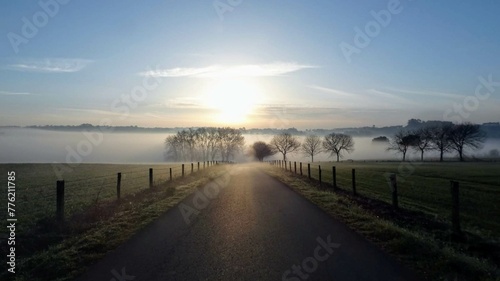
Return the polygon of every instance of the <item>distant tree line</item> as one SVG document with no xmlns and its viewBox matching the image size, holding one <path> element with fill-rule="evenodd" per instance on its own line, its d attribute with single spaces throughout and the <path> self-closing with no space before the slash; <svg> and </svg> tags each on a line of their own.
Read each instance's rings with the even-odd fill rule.
<svg viewBox="0 0 500 281">
<path fill-rule="evenodd" d="M 449 122 L 429 122 L 424 126 L 417 120 L 410 120 L 408 128 L 415 128 L 413 129 L 400 129 L 390 140 L 386 137 L 382 136 L 373 139 L 374 142 L 388 142 L 388 150 L 393 150 L 403 155 L 401 160 L 406 161 L 406 156 L 409 151 L 413 151 L 420 154 L 420 160 L 423 161 L 425 152 L 435 150 L 439 152 L 439 160 L 443 161 L 445 153 L 456 152 L 460 161 L 464 161 L 465 153 L 466 149 L 480 149 L 486 139 L 486 135 L 481 129 L 480 125 L 468 123 L 456 124 Z M 279 153 L 282 155 L 282 160 L 287 161 L 288 154 L 301 151 L 300 152 L 311 157 L 311 162 L 314 162 L 314 156 L 324 152 L 336 157 L 338 163 L 345 153 L 351 153 L 354 149 L 354 142 L 351 135 L 338 133 L 330 133 L 322 138 L 316 135 L 307 135 L 302 143 L 299 141 L 298 137 L 288 133 L 282 133 L 274 136 L 269 144 L 261 141 L 255 143 L 252 147 L 254 154 L 259 161 L 263 161 L 264 158 Z M 492 151 L 491 155 L 497 155 L 499 151 Z"/>
<path fill-rule="evenodd" d="M 447 123 L 420 127 L 416 129 L 401 130 L 394 135 L 389 144 L 388 150 L 394 150 L 403 155 L 401 160 L 405 161 L 408 150 L 413 150 L 420 153 L 420 160 L 424 161 L 424 154 L 426 151 L 435 150 L 439 151 L 441 163 L 445 154 L 453 151 L 457 152 L 460 161 L 464 161 L 464 153 L 465 149 L 480 149 L 485 140 L 486 135 L 481 129 L 480 125 L 468 123 L 457 124 Z"/>
<path fill-rule="evenodd" d="M 388 143 L 390 140 L 385 136 L 378 136 L 380 137 L 376 137 L 372 139 L 372 142 L 375 143 Z"/>
<path fill-rule="evenodd" d="M 322 152 L 329 152 L 331 156 L 335 155 L 337 159 L 337 163 L 342 157 L 344 152 L 351 153 L 354 149 L 354 142 L 351 135 L 331 133 L 323 137 L 323 141 L 318 135 L 308 135 L 301 144 L 297 137 L 289 133 L 280 133 L 282 134 L 275 135 L 269 144 L 261 141 L 255 142 L 252 146 L 254 156 L 261 162 L 266 157 L 271 156 L 277 153 L 281 153 L 283 161 L 287 161 L 287 157 L 290 153 L 301 152 L 311 157 L 311 162 L 314 162 L 314 156 Z"/>
<path fill-rule="evenodd" d="M 170 136 L 165 139 L 165 160 L 170 161 L 210 161 L 217 160 L 228 161 L 234 159 L 235 155 L 242 150 L 245 142 L 241 130 L 228 127 L 220 128 L 208 127 L 194 129 L 185 129 Z"/>
</svg>

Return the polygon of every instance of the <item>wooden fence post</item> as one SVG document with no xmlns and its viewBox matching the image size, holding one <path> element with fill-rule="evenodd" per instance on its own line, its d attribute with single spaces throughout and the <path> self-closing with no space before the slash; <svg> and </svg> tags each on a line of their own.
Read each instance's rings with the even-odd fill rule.
<svg viewBox="0 0 500 281">
<path fill-rule="evenodd" d="M 452 227 L 454 234 L 459 235 L 461 234 L 460 220 L 459 207 L 459 182 L 455 181 L 451 181 L 451 185 L 452 205 Z"/>
<path fill-rule="evenodd" d="M 311 172 L 310 167 L 310 163 L 308 163 L 308 178 L 310 181 L 311 177 Z"/>
<path fill-rule="evenodd" d="M 64 194 L 65 184 L 64 180 L 60 180 L 62 181 L 57 181 L 57 186 L 56 184 L 57 189 L 56 206 L 56 216 L 59 222 L 63 222 L 64 220 Z"/>
<path fill-rule="evenodd" d="M 182 164 L 182 177 L 184 177 L 185 173 L 184 164 Z"/>
<path fill-rule="evenodd" d="M 197 171 L 201 170 L 200 169 L 200 162 L 197 162 Z"/>
<path fill-rule="evenodd" d="M 153 186 L 153 170 L 151 167 L 149 170 L 149 187 L 152 188 Z"/>
<path fill-rule="evenodd" d="M 302 176 L 303 175 L 302 166 L 302 162 L 299 163 L 300 167 L 300 175 Z"/>
<path fill-rule="evenodd" d="M 320 188 L 322 185 L 322 174 L 321 167 L 322 166 L 318 165 L 319 177 Z"/>
<path fill-rule="evenodd" d="M 294 173 L 297 174 L 297 168 L 296 161 L 294 161 Z"/>
<path fill-rule="evenodd" d="M 394 208 L 398 209 L 399 208 L 398 203 L 398 197 L 397 182 L 397 178 L 396 174 L 391 174 L 389 178 L 390 180 L 392 192 L 392 203 L 394 207 Z"/>
<path fill-rule="evenodd" d="M 195 164 L 191 163 L 191 175 L 194 171 L 194 165 Z"/>
<path fill-rule="evenodd" d="M 173 178 L 172 177 L 172 168 L 169 168 L 169 176 L 171 182 Z"/>
<path fill-rule="evenodd" d="M 291 172 L 292 171 L 291 162 L 290 160 L 289 162 L 289 171 Z"/>
<path fill-rule="evenodd" d="M 333 189 L 336 190 L 337 190 L 337 186 L 336 173 L 336 167 L 334 166 L 332 166 L 332 173 L 333 185 Z"/>
<path fill-rule="evenodd" d="M 357 195 L 356 187 L 355 174 L 355 169 L 352 169 L 352 181 L 353 195 Z"/>
<path fill-rule="evenodd" d="M 120 201 L 121 193 L 121 173 L 117 173 L 117 200 Z"/>
</svg>

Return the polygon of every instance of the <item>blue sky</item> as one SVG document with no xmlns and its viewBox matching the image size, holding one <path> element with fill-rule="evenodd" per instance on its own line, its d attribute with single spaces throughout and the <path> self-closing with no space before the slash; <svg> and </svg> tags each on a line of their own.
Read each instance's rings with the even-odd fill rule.
<svg viewBox="0 0 500 281">
<path fill-rule="evenodd" d="M 500 121 L 500 32 L 500 1 L 425 1 L 411 0 L 350 1 L 170 0 L 141 2 L 126 0 L 92 1 L 42 0 L 38 1 L 1 1 L 0 9 L 0 125 L 78 124 L 82 123 L 171 127 L 182 126 L 222 126 L 323 128 L 372 125 L 381 126 L 403 124 L 410 118 L 471 122 Z M 345 49 L 356 50 L 349 55 Z"/>
</svg>

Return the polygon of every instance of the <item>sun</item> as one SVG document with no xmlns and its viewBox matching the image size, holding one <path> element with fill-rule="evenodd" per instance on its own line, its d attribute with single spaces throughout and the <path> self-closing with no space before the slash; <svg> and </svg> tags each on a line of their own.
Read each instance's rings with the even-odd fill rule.
<svg viewBox="0 0 500 281">
<path fill-rule="evenodd" d="M 216 114 L 215 118 L 217 122 L 230 123 L 242 123 L 247 121 L 248 115 L 252 113 L 258 101 L 261 97 L 261 91 L 255 82 L 236 79 L 223 79 L 212 83 L 207 90 L 205 96 L 206 103 L 208 107 L 215 110 Z"/>
</svg>

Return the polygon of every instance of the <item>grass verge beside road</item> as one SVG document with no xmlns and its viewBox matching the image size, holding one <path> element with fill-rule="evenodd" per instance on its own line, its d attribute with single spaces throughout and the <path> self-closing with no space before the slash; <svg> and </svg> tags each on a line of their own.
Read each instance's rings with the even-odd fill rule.
<svg viewBox="0 0 500 281">
<path fill-rule="evenodd" d="M 24 237 L 19 262 L 16 267 L 15 280 L 23 281 L 32 280 L 42 281 L 46 280 L 57 281 L 71 280 L 83 273 L 87 266 L 103 257 L 107 252 L 112 250 L 128 239 L 135 233 L 173 207 L 198 188 L 226 172 L 227 166 L 221 165 L 189 175 L 184 178 L 178 178 L 172 181 L 159 184 L 153 188 L 124 196 L 119 203 L 115 201 L 106 202 L 95 206 L 83 212 L 75 214 L 67 219 L 67 223 L 61 227 L 51 218 L 38 223 L 38 228 L 32 230 Z M 0 276 L 2 279 L 7 276 Z"/>
<path fill-rule="evenodd" d="M 333 217 L 340 220 L 359 233 L 383 249 L 397 258 L 407 266 L 418 272 L 427 280 L 500 280 L 500 272 L 498 268 L 498 242 L 492 243 L 472 233 L 465 233 L 465 240 L 457 241 L 452 238 L 449 226 L 440 221 L 436 221 L 434 217 L 419 211 L 405 210 L 394 212 L 389 204 L 380 200 L 367 198 L 362 196 L 354 197 L 344 190 L 334 193 L 330 190 L 320 188 L 317 181 L 308 179 L 283 170 L 277 167 L 265 166 L 264 171 L 287 185 Z"/>
</svg>

